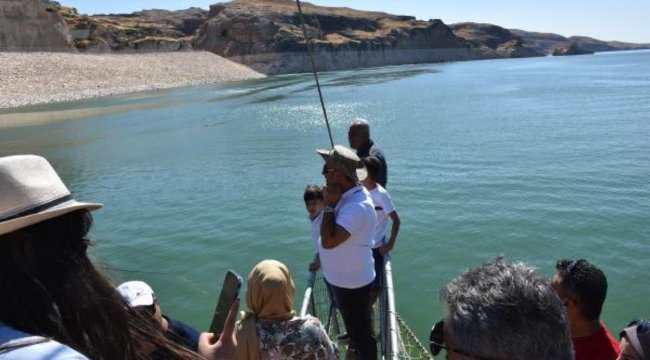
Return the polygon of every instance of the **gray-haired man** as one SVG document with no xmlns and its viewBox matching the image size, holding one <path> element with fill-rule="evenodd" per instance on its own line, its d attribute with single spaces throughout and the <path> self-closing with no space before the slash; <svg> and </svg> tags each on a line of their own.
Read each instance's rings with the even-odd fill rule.
<svg viewBox="0 0 650 360">
<path fill-rule="evenodd" d="M 495 261 L 467 271 L 447 285 L 440 293 L 447 312 L 446 318 L 435 325 L 430 337 L 431 352 L 436 355 L 444 348 L 447 352 L 447 359 L 536 360 L 573 360 L 573 353 L 571 339 L 569 333 L 568 320 L 561 301 L 546 279 L 534 269 L 523 263 L 509 263 L 499 257 Z"/>
</svg>

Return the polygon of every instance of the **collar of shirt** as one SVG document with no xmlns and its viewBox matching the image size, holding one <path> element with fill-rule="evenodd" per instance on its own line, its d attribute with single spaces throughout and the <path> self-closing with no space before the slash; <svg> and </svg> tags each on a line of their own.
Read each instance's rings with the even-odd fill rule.
<svg viewBox="0 0 650 360">
<path fill-rule="evenodd" d="M 339 204 L 343 201 L 352 196 L 352 195 L 357 193 L 363 191 L 364 187 L 360 185 L 356 185 L 358 186 L 353 187 L 346 191 L 342 194 L 340 200 L 339 199 Z"/>
</svg>

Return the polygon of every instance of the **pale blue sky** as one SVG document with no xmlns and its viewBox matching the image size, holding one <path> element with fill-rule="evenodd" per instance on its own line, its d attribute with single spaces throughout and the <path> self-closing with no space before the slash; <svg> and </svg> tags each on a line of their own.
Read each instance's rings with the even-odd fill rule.
<svg viewBox="0 0 650 360">
<path fill-rule="evenodd" d="M 365 10 L 383 11 L 394 14 L 415 16 L 419 19 L 441 18 L 447 24 L 466 21 L 491 23 L 508 28 L 516 28 L 533 31 L 558 33 L 565 36 L 578 35 L 590 36 L 603 40 L 613 40 L 650 43 L 650 0 L 644 0 L 508 0 L 489 1 L 485 0 L 459 0 L 455 1 L 415 0 L 315 0 L 309 2 L 324 6 L 342 6 Z M 195 0 L 59 0 L 63 5 L 75 7 L 82 13 L 88 14 L 105 13 L 126 13 L 138 10 L 154 8 L 176 10 L 195 6 L 208 9 L 209 5 L 221 1 Z"/>
</svg>

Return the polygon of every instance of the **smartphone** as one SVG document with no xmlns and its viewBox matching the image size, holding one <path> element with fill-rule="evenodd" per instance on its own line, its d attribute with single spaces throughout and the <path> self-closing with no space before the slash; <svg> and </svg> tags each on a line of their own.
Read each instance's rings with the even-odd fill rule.
<svg viewBox="0 0 650 360">
<path fill-rule="evenodd" d="M 238 274 L 231 270 L 228 270 L 225 277 L 219 298 L 210 327 L 209 331 L 217 335 L 222 333 L 227 316 L 233 302 L 238 298 L 242 282 L 242 278 Z"/>
</svg>

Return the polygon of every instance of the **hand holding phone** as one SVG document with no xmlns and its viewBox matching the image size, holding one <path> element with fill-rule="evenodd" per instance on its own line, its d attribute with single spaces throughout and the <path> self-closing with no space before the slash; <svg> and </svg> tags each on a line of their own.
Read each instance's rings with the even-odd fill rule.
<svg viewBox="0 0 650 360">
<path fill-rule="evenodd" d="M 215 310 L 210 328 L 210 332 L 214 333 L 216 337 L 223 332 L 225 322 L 229 311 L 234 301 L 238 298 L 242 282 L 242 278 L 238 274 L 231 270 L 228 270 L 225 277 L 219 299 Z"/>
</svg>

